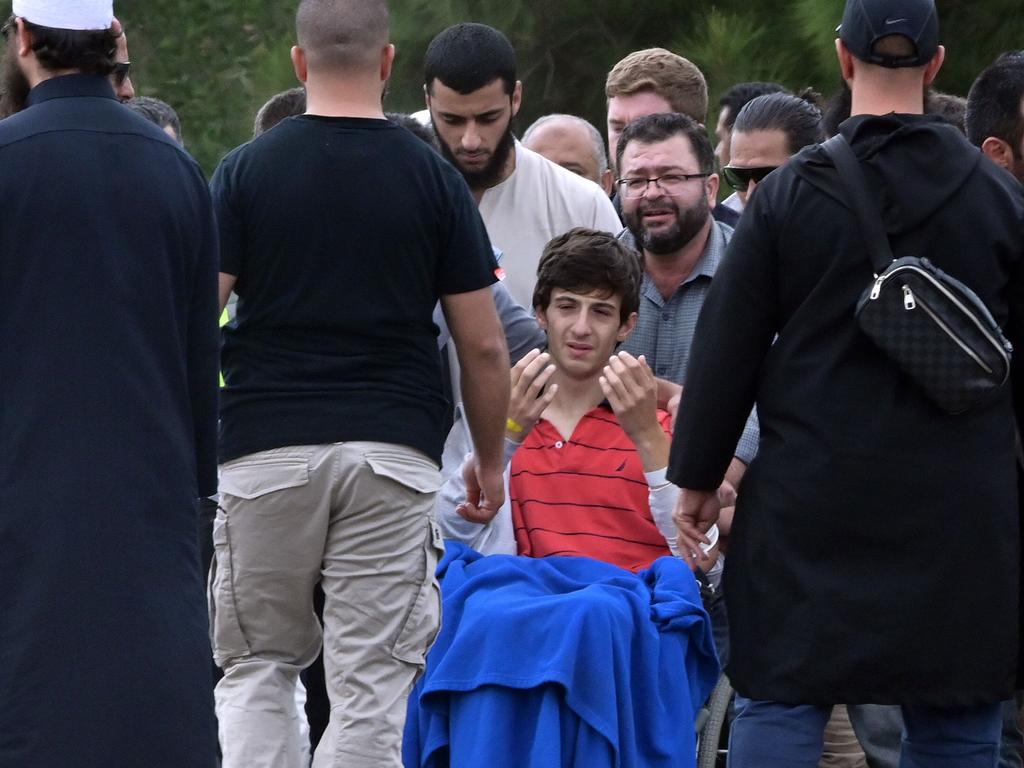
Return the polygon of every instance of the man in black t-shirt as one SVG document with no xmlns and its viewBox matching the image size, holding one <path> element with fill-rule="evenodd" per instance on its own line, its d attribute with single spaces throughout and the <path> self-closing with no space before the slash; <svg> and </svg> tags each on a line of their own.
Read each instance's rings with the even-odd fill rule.
<svg viewBox="0 0 1024 768">
<path fill-rule="evenodd" d="M 460 175 L 418 139 L 384 119 L 380 97 L 393 60 L 384 0 L 302 0 L 297 15 L 298 44 L 291 53 L 296 72 L 308 91 L 308 110 L 227 155 L 214 176 L 213 193 L 221 227 L 221 303 L 233 287 L 239 297 L 237 316 L 224 330 L 220 455 L 221 510 L 213 532 L 217 554 L 212 582 L 215 657 L 225 674 L 216 691 L 225 768 L 298 767 L 300 748 L 294 699 L 296 675 L 317 656 L 323 638 L 311 604 L 316 582 L 324 588 L 325 667 L 332 708 L 329 727 L 316 752 L 314 765 L 398 766 L 406 697 L 438 627 L 440 602 L 433 574 L 441 541 L 430 514 L 439 476 L 445 409 L 432 308 L 440 297 L 463 367 L 462 393 L 480 462 L 469 470 L 471 492 L 492 516 L 503 500 L 501 460 L 509 384 L 505 343 L 490 291 L 497 265 L 472 198 Z"/>
</svg>

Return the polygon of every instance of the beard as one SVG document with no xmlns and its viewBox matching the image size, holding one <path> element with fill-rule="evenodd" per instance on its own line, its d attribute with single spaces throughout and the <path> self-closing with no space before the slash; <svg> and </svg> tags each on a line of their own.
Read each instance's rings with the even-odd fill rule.
<svg viewBox="0 0 1024 768">
<path fill-rule="evenodd" d="M 695 206 L 681 211 L 674 198 L 663 196 L 655 202 L 643 198 L 635 211 L 625 213 L 626 226 L 644 251 L 654 255 L 666 255 L 675 254 L 694 238 L 706 223 L 710 215 L 710 208 L 706 196 L 701 194 Z M 667 228 L 657 231 L 651 231 L 644 228 L 642 215 L 646 212 L 653 211 L 673 211 L 675 215 L 675 222 Z"/>
<path fill-rule="evenodd" d="M 512 121 L 510 120 L 506 130 L 485 166 L 479 170 L 471 171 L 465 169 L 459 161 L 456 155 L 444 140 L 441 133 L 437 131 L 436 125 L 433 126 L 442 154 L 461 174 L 471 189 L 475 191 L 487 189 L 502 181 L 505 168 L 509 157 L 514 148 L 514 136 L 512 130 Z"/>
<path fill-rule="evenodd" d="M 18 65 L 16 46 L 12 43 L 7 43 L 5 50 L 0 71 L 0 90 L 0 120 L 24 109 L 30 89 L 29 82 Z"/>
</svg>

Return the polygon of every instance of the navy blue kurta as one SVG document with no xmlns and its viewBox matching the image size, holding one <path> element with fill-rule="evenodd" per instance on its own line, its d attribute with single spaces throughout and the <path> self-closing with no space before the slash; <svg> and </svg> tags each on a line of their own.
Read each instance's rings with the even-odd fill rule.
<svg viewBox="0 0 1024 768">
<path fill-rule="evenodd" d="M 26 110 L 0 122 L 0 766 L 83 768 L 140 765 L 150 768 L 206 768 L 216 761 L 207 617 L 196 539 L 195 497 L 216 491 L 217 238 L 207 186 L 198 165 L 159 129 L 118 104 L 105 78 L 71 75 L 45 81 L 32 90 Z"/>
</svg>

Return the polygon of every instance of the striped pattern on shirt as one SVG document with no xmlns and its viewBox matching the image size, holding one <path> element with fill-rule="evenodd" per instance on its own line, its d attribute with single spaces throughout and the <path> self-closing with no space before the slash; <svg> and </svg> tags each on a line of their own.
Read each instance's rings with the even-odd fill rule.
<svg viewBox="0 0 1024 768">
<path fill-rule="evenodd" d="M 535 557 L 562 555 L 591 557 L 634 571 L 646 568 L 657 558 L 671 554 L 665 540 L 652 519 L 648 497 L 649 490 L 638 451 L 609 407 L 602 404 L 585 415 L 577 425 L 570 439 L 566 441 L 552 424 L 542 418 L 523 441 L 511 460 L 509 486 L 512 518 L 519 555 Z M 670 415 L 659 411 L 659 421 L 669 434 Z"/>
</svg>

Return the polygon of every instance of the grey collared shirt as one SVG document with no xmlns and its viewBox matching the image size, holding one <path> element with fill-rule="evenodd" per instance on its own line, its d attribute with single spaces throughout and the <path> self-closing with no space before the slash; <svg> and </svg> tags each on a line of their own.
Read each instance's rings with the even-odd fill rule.
<svg viewBox="0 0 1024 768">
<path fill-rule="evenodd" d="M 732 228 L 718 221 L 713 221 L 707 244 L 689 277 L 681 283 L 669 299 L 664 298 L 651 278 L 645 273 L 641 287 L 641 297 L 637 325 L 629 337 L 620 348 L 635 356 L 643 354 L 657 377 L 680 384 L 684 382 L 691 346 L 699 315 L 712 279 L 723 257 L 733 232 Z M 755 410 L 749 417 L 736 451 L 736 457 L 748 464 L 756 453 L 759 436 Z M 618 236 L 621 241 L 639 250 L 631 232 L 627 228 Z"/>
</svg>

